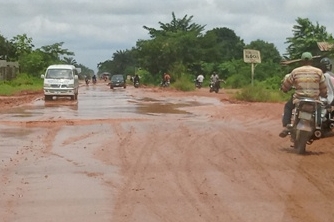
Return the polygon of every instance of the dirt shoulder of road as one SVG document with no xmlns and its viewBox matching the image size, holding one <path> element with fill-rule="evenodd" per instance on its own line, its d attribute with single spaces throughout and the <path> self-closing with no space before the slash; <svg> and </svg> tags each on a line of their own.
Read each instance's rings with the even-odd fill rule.
<svg viewBox="0 0 334 222">
<path fill-rule="evenodd" d="M 39 91 L 23 91 L 14 95 L 10 96 L 0 96 L 0 109 L 7 109 L 12 107 L 17 106 L 24 104 L 29 103 L 33 101 L 42 97 L 43 97 L 43 91 L 41 90 Z"/>
</svg>

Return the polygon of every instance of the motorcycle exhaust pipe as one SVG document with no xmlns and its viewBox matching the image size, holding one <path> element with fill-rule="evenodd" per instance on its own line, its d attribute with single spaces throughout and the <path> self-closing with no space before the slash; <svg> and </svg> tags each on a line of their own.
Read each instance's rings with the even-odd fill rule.
<svg viewBox="0 0 334 222">
<path fill-rule="evenodd" d="M 320 130 L 316 130 L 314 133 L 314 136 L 317 138 L 321 138 L 322 134 Z"/>
</svg>

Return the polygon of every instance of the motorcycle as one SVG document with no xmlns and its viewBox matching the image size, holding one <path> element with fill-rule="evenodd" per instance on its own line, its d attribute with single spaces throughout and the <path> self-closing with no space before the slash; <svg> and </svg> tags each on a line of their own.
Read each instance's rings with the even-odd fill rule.
<svg viewBox="0 0 334 222">
<path fill-rule="evenodd" d="M 93 79 L 93 84 L 96 84 L 97 80 L 95 79 Z"/>
<path fill-rule="evenodd" d="M 165 87 L 169 87 L 170 83 L 170 81 L 162 81 L 160 84 L 160 86 Z"/>
<path fill-rule="evenodd" d="M 202 82 L 200 82 L 196 79 L 194 79 L 195 87 L 199 89 L 202 87 Z"/>
<path fill-rule="evenodd" d="M 220 80 L 213 82 L 211 80 L 209 87 L 209 89 L 210 93 L 214 91 L 214 92 L 218 93 L 220 88 Z"/>
<path fill-rule="evenodd" d="M 292 124 L 288 125 L 291 142 L 293 142 L 293 146 L 296 150 L 298 154 L 304 154 L 306 151 L 306 145 L 310 145 L 316 140 L 320 139 L 327 133 L 331 131 L 334 126 L 334 112 L 331 105 L 327 105 L 327 99 L 318 100 L 307 98 L 302 98 L 296 105 L 293 112 Z"/>
<path fill-rule="evenodd" d="M 134 87 L 137 88 L 139 87 L 139 81 L 135 81 L 134 83 Z"/>
</svg>

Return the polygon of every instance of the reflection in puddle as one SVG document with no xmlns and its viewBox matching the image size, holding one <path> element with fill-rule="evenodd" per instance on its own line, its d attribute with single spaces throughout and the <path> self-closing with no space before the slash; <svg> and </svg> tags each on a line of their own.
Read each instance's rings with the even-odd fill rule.
<svg viewBox="0 0 334 222">
<path fill-rule="evenodd" d="M 48 101 L 44 103 L 44 106 L 47 107 L 58 107 L 56 108 L 66 107 L 70 108 L 72 110 L 78 110 L 78 102 L 76 101 L 71 101 L 62 100 L 58 101 Z"/>
<path fill-rule="evenodd" d="M 139 105 L 137 109 L 137 112 L 141 114 L 159 113 L 170 114 L 189 114 L 189 112 L 183 110 L 177 109 L 183 106 L 172 104 L 147 104 L 145 105 Z"/>
<path fill-rule="evenodd" d="M 13 137 L 17 138 L 19 137 L 23 137 L 31 133 L 31 130 L 29 130 L 26 128 L 7 128 L 5 129 L 0 129 L 0 134 L 2 138 L 6 137 L 10 138 L 8 137 Z"/>
<path fill-rule="evenodd" d="M 37 108 L 33 109 L 28 109 L 25 107 L 18 107 L 16 108 L 12 108 L 10 111 L 12 117 L 32 117 L 37 115 L 41 115 L 43 113 L 41 112 L 36 110 L 38 110 Z"/>
<path fill-rule="evenodd" d="M 147 103 L 140 103 L 137 109 L 137 112 L 141 114 L 159 113 L 168 114 L 189 114 L 191 113 L 181 109 L 179 108 L 187 107 L 204 105 L 202 104 L 197 102 L 191 101 L 192 102 L 178 103 L 176 104 L 172 103 L 168 103 L 157 100 L 156 100 L 149 98 L 144 98 L 140 100 Z"/>
</svg>

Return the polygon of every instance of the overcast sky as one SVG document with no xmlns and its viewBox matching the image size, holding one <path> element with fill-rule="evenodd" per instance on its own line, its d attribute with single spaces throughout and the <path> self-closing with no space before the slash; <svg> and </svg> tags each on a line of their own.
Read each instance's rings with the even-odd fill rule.
<svg viewBox="0 0 334 222">
<path fill-rule="evenodd" d="M 144 25 L 154 28 L 159 28 L 158 22 L 169 23 L 172 19 L 172 12 L 174 12 L 177 18 L 182 18 L 186 15 L 193 16 L 192 22 L 205 26 L 205 31 L 215 28 L 226 27 L 232 30 L 247 44 L 258 39 L 274 44 L 281 54 L 285 53 L 287 45 L 285 44 L 286 38 L 293 36 L 292 29 L 298 17 L 307 18 L 314 24 L 318 23 L 326 27 L 328 33 L 334 34 L 334 0 L 207 0 L 0 0 L 0 34 L 9 40 L 14 36 L 25 34 L 33 39 L 35 48 L 60 42 L 64 42 L 63 48 L 75 53 L 75 58 L 77 62 L 97 71 L 97 64 L 112 58 L 113 53 L 119 50 L 125 50 L 134 47 L 138 39 L 149 39 L 148 31 L 143 28 Z"/>
</svg>

